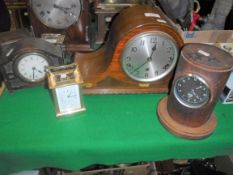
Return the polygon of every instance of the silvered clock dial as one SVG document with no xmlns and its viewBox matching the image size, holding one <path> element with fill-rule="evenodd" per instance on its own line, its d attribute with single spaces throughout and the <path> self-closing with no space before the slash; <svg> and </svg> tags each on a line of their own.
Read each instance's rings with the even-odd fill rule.
<svg viewBox="0 0 233 175">
<path fill-rule="evenodd" d="M 145 32 L 147 33 L 142 33 L 132 38 L 126 45 L 122 53 L 121 57 L 122 67 L 125 73 L 131 78 L 140 82 L 152 82 L 161 79 L 170 73 L 174 68 L 176 64 L 178 53 L 178 49 L 175 41 L 171 37 L 166 34 L 162 32 Z"/>
<path fill-rule="evenodd" d="M 201 78 L 199 76 L 193 75 L 189 75 L 191 76 L 185 76 L 178 79 L 175 84 L 174 89 L 174 94 L 178 101 L 182 104 L 188 107 L 194 108 L 198 108 L 203 106 L 209 101 L 210 95 L 209 89 L 206 82 Z"/>
<path fill-rule="evenodd" d="M 45 25 L 52 28 L 57 29 L 64 29 L 68 27 L 78 21 L 80 14 L 81 9 L 81 5 L 80 0 L 66 0 L 62 1 L 58 0 L 31 0 L 31 6 L 33 11 L 38 19 Z"/>
</svg>

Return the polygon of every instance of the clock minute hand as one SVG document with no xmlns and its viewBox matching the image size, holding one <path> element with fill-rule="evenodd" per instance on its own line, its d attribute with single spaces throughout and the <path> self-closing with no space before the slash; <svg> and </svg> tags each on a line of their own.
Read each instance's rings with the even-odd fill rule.
<svg viewBox="0 0 233 175">
<path fill-rule="evenodd" d="M 54 4 L 54 8 L 56 8 L 65 12 L 68 13 L 67 10 L 70 10 L 71 8 L 59 6 L 59 5 Z"/>
<path fill-rule="evenodd" d="M 151 61 L 152 61 L 152 57 L 154 52 L 155 52 L 156 48 L 156 44 L 154 44 L 153 48 L 152 46 L 152 51 L 150 57 L 147 58 L 146 62 L 145 62 L 141 65 L 132 71 L 131 73 L 133 73 L 138 70 L 146 64 Z"/>
<path fill-rule="evenodd" d="M 131 73 L 133 73 L 138 70 L 146 64 L 151 61 L 152 61 L 152 58 L 150 57 L 148 57 L 146 61 L 147 62 L 145 62 L 141 65 L 132 71 Z"/>
<path fill-rule="evenodd" d="M 33 81 L 35 77 L 35 69 L 37 68 L 33 67 L 32 69 L 33 73 Z"/>
<path fill-rule="evenodd" d="M 67 11 L 71 9 L 71 8 L 64 7 L 54 4 L 54 8 L 56 8 L 62 11 L 66 14 L 70 14 L 69 15 L 74 17 L 74 18 L 78 17 L 76 15 L 70 12 Z"/>
</svg>

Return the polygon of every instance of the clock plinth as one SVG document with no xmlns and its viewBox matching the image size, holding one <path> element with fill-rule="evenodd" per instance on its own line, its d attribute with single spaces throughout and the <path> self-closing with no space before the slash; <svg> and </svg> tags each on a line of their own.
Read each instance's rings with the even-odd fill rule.
<svg viewBox="0 0 233 175">
<path fill-rule="evenodd" d="M 162 125 L 169 131 L 175 135 L 181 137 L 189 139 L 194 139 L 192 140 L 198 139 L 202 139 L 207 137 L 213 133 L 216 127 L 216 118 L 214 112 L 213 112 L 209 118 L 209 120 L 202 124 L 198 127 L 194 127 L 183 125 L 182 124 L 177 122 L 172 118 L 167 109 L 167 105 L 168 97 L 164 97 L 160 102 L 158 106 L 158 117 Z"/>
<path fill-rule="evenodd" d="M 158 109 L 159 119 L 164 126 L 172 133 L 179 136 L 189 139 L 201 139 L 206 137 L 213 133 L 217 123 L 213 112 L 218 99 L 231 72 L 233 67 L 233 60 L 230 54 L 216 47 L 203 44 L 187 44 L 182 49 L 177 66 L 171 89 L 168 96 L 159 103 Z"/>
</svg>

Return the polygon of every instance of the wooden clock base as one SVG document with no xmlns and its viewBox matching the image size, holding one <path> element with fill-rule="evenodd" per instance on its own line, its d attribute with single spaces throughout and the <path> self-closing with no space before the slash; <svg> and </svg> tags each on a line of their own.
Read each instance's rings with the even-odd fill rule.
<svg viewBox="0 0 233 175">
<path fill-rule="evenodd" d="M 172 133 L 180 137 L 186 138 L 189 139 L 202 139 L 207 137 L 211 134 L 212 134 L 214 130 L 216 127 L 216 118 L 214 113 L 213 112 L 209 120 L 201 126 L 199 127 L 191 127 L 183 125 L 175 121 L 169 114 L 167 110 L 167 103 L 168 97 L 164 97 L 160 102 L 158 106 L 158 117 L 163 126 L 167 129 Z"/>
</svg>

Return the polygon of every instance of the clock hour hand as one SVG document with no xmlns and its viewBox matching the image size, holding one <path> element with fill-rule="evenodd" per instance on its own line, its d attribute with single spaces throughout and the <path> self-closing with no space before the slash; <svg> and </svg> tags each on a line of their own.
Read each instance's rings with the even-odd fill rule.
<svg viewBox="0 0 233 175">
<path fill-rule="evenodd" d="M 59 6 L 59 5 L 54 4 L 54 6 L 53 7 L 62 11 L 66 14 L 70 14 L 69 15 L 74 17 L 75 19 L 77 16 L 70 12 L 67 11 L 71 9 L 71 8 Z"/>
<path fill-rule="evenodd" d="M 150 56 L 151 60 L 152 59 L 153 53 L 154 53 L 156 49 L 156 44 L 158 43 L 154 44 L 154 46 L 152 48 L 152 52 Z"/>
<path fill-rule="evenodd" d="M 33 67 L 32 68 L 33 73 L 33 77 L 32 77 L 34 81 L 35 75 L 35 69 L 37 68 Z"/>
<path fill-rule="evenodd" d="M 54 6 L 53 7 L 68 13 L 67 11 L 71 9 L 71 8 L 59 6 L 59 5 L 54 4 Z"/>
<path fill-rule="evenodd" d="M 152 61 L 152 57 L 148 57 L 146 61 L 147 62 L 145 62 L 141 65 L 132 71 L 131 73 L 133 73 L 138 70 L 146 64 L 151 61 Z"/>
</svg>

